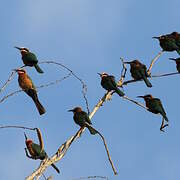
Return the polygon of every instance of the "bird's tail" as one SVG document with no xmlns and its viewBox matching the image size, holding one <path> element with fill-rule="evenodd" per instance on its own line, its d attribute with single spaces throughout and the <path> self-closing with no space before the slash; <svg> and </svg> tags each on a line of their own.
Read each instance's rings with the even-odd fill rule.
<svg viewBox="0 0 180 180">
<path fill-rule="evenodd" d="M 124 92 L 123 92 L 118 88 L 116 88 L 115 92 L 120 96 L 124 96 L 125 95 Z"/>
<path fill-rule="evenodd" d="M 164 114 L 163 113 L 163 117 L 166 121 L 167 123 L 169 121 L 166 115 Z"/>
<path fill-rule="evenodd" d="M 42 69 L 40 68 L 38 64 L 35 64 L 34 66 L 37 71 L 37 72 L 42 73 L 44 73 Z"/>
<path fill-rule="evenodd" d="M 98 133 L 98 131 L 92 127 L 92 126 L 87 123 L 86 122 L 86 126 L 92 135 L 94 135 Z"/>
<path fill-rule="evenodd" d="M 29 94 L 27 95 L 30 95 L 34 102 L 38 110 L 40 115 L 44 114 L 46 111 L 45 109 L 39 101 L 37 94 L 33 89 L 31 93 L 29 92 L 28 91 Z"/>
<path fill-rule="evenodd" d="M 56 164 L 51 164 L 51 166 L 58 172 L 56 173 L 60 173 L 60 170 L 54 165 Z"/>
<path fill-rule="evenodd" d="M 152 87 L 152 85 L 148 79 L 146 78 L 148 77 L 143 76 L 143 79 L 145 83 L 147 86 L 148 87 Z"/>
</svg>

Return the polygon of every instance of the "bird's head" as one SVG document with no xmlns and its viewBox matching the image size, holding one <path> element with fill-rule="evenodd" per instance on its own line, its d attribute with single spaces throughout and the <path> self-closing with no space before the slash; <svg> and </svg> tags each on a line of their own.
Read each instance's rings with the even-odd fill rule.
<svg viewBox="0 0 180 180">
<path fill-rule="evenodd" d="M 26 134 L 24 133 L 25 138 L 25 142 L 27 147 L 31 145 L 33 142 L 31 139 L 28 139 Z"/>
<path fill-rule="evenodd" d="M 139 98 L 143 98 L 145 100 L 152 99 L 154 97 L 150 94 L 146 94 L 148 95 L 140 96 L 136 96 Z"/>
<path fill-rule="evenodd" d="M 19 47 L 15 46 L 14 48 L 18 49 L 21 53 L 22 56 L 28 53 L 29 52 L 30 52 L 28 48 L 23 47 Z"/>
<path fill-rule="evenodd" d="M 153 37 L 151 37 L 155 39 L 162 40 L 166 38 L 166 36 L 164 35 L 160 35 L 162 36 Z"/>
<path fill-rule="evenodd" d="M 140 61 L 136 60 L 132 60 L 134 61 L 124 62 L 126 64 L 136 64 L 134 65 L 139 64 L 140 64 Z"/>
<path fill-rule="evenodd" d="M 83 111 L 82 110 L 82 108 L 80 107 L 76 107 L 74 109 L 68 110 L 68 112 L 72 112 L 75 113 Z"/>
<path fill-rule="evenodd" d="M 177 37 L 179 36 L 179 33 L 174 31 L 174 32 L 171 33 L 172 36 Z"/>
<path fill-rule="evenodd" d="M 14 72 L 15 70 L 18 74 L 19 75 L 26 74 L 26 71 L 23 69 L 14 69 Z"/>
<path fill-rule="evenodd" d="M 103 73 L 98 73 L 96 74 L 100 75 L 101 78 L 106 77 L 109 75 L 105 72 L 101 72 Z"/>
</svg>

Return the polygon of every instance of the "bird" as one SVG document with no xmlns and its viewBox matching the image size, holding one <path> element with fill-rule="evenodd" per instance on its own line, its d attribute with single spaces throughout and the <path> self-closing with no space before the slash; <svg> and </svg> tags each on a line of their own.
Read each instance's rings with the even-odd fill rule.
<svg viewBox="0 0 180 180">
<path fill-rule="evenodd" d="M 130 62 L 125 62 L 123 63 L 130 64 L 130 69 L 131 75 L 135 80 L 139 80 L 143 79 L 145 83 L 147 86 L 148 87 L 152 87 L 152 85 L 148 79 L 146 78 L 150 76 L 148 75 L 147 71 L 147 67 L 139 61 L 138 60 L 134 60 Z"/>
<path fill-rule="evenodd" d="M 177 32 L 172 32 L 171 34 L 167 34 L 167 36 L 172 38 L 175 39 L 176 43 L 177 46 L 180 47 L 180 34 Z"/>
<path fill-rule="evenodd" d="M 163 130 L 163 128 L 169 125 L 168 124 L 169 121 L 166 115 L 166 113 L 164 109 L 160 99 L 159 98 L 155 98 L 150 94 L 149 94 L 142 96 L 138 96 L 139 98 L 143 98 L 145 100 L 146 106 L 149 109 L 147 110 L 155 114 L 161 114 L 163 118 L 162 123 L 160 129 L 162 132 Z M 168 123 L 164 125 L 164 119 L 167 122 Z"/>
<path fill-rule="evenodd" d="M 35 104 L 40 115 L 44 114 L 46 111 L 45 109 L 41 104 L 38 98 L 36 89 L 31 79 L 28 75 L 24 69 L 15 69 L 15 70 L 18 74 L 18 81 L 19 85 L 24 92 L 29 96 L 31 97 Z"/>
<path fill-rule="evenodd" d="M 119 89 L 117 84 L 115 80 L 115 77 L 111 75 L 109 75 L 105 72 L 101 73 L 97 73 L 100 75 L 101 79 L 101 86 L 106 90 L 109 92 L 113 90 L 120 96 L 121 96 L 121 97 L 125 95 L 124 92 L 123 92 Z"/>
<path fill-rule="evenodd" d="M 170 58 L 168 59 L 172 60 L 176 62 L 176 68 L 179 73 L 180 73 L 180 58 Z"/>
<path fill-rule="evenodd" d="M 37 160 L 37 159 L 44 160 L 44 159 L 48 158 L 48 156 L 44 149 L 41 148 L 39 144 L 34 143 L 32 139 L 28 139 L 25 133 L 24 132 L 25 138 L 25 143 L 27 148 L 25 148 L 25 150 L 26 156 L 32 159 Z M 59 169 L 53 164 L 50 165 L 58 172 L 56 173 L 60 173 Z M 29 152 L 29 154 L 27 153 Z M 27 151 L 28 149 L 28 152 Z"/>
<path fill-rule="evenodd" d="M 81 127 L 87 127 L 89 131 L 92 135 L 94 135 L 98 133 L 98 131 L 91 126 L 92 124 L 92 123 L 87 113 L 83 111 L 81 107 L 76 107 L 70 110 L 67 111 L 72 112 L 73 112 L 74 115 L 73 116 L 74 122 L 80 126 Z"/>
<path fill-rule="evenodd" d="M 19 47 L 15 46 L 16 49 L 20 50 L 21 56 L 22 56 L 22 60 L 25 65 L 26 66 L 30 66 L 30 67 L 34 66 L 38 73 L 43 73 L 43 70 L 39 67 L 38 62 L 38 60 L 35 54 L 29 51 L 29 49 L 24 47 Z"/>
<path fill-rule="evenodd" d="M 180 46 L 178 46 L 176 40 L 173 36 L 168 35 L 164 35 L 157 37 L 152 37 L 159 40 L 160 44 L 161 47 L 163 51 L 170 51 L 168 52 L 176 51 L 179 55 L 180 53 Z"/>
</svg>

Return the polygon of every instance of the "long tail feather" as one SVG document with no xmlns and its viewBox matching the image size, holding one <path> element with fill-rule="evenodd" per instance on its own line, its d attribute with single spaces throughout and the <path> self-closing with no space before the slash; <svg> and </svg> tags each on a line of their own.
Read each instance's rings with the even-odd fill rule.
<svg viewBox="0 0 180 180">
<path fill-rule="evenodd" d="M 123 96 L 125 95 L 124 92 L 122 92 L 118 87 L 115 91 L 118 95 L 122 97 Z"/>
<path fill-rule="evenodd" d="M 33 99 L 33 100 L 38 110 L 40 115 L 44 114 L 46 111 L 45 109 L 41 104 L 38 99 L 38 97 L 36 91 L 34 89 L 30 89 L 25 92 Z"/>
<path fill-rule="evenodd" d="M 40 68 L 38 64 L 35 64 L 34 66 L 37 71 L 37 72 L 42 73 L 44 73 L 42 69 Z"/>
<path fill-rule="evenodd" d="M 86 126 L 92 135 L 94 135 L 98 133 L 98 131 L 92 127 L 92 126 L 87 123 L 86 122 Z"/>
<path fill-rule="evenodd" d="M 143 76 L 143 79 L 145 83 L 147 86 L 148 87 L 152 87 L 152 85 L 148 79 L 146 78 L 148 77 Z"/>
</svg>

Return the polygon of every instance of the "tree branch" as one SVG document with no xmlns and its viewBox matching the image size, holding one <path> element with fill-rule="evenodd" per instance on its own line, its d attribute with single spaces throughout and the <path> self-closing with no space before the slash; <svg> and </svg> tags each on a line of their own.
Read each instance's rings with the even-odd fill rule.
<svg viewBox="0 0 180 180">
<path fill-rule="evenodd" d="M 35 87 L 38 89 L 47 87 L 57 84 L 70 77 L 71 76 L 70 72 L 69 74 L 58 80 L 45 84 Z M 18 93 L 23 92 L 23 90 L 18 90 L 16 91 L 15 91 L 5 96 L 1 99 L 0 98 L 0 103 L 1 103 L 8 98 Z"/>
<path fill-rule="evenodd" d="M 150 76 L 151 73 L 151 70 L 154 64 L 162 54 L 163 52 L 163 50 L 162 50 L 156 55 L 158 56 L 154 56 L 156 57 L 152 60 L 148 70 L 147 71 L 147 72 Z"/>
<path fill-rule="evenodd" d="M 36 128 L 31 128 L 22 126 L 18 126 L 8 125 L 4 125 L 6 126 L 1 125 L 0 128 L 0 129 L 7 128 L 18 128 L 30 130 L 36 130 Z"/>
<path fill-rule="evenodd" d="M 108 180 L 108 177 L 100 176 L 90 176 L 86 177 L 82 177 L 74 179 L 72 180 L 77 180 L 90 179 L 104 179 Z"/>
</svg>

